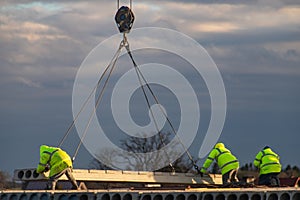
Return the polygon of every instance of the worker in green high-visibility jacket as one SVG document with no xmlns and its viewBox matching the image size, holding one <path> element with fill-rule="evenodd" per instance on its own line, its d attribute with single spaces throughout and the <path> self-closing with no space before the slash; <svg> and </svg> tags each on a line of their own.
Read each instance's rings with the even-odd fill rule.
<svg viewBox="0 0 300 200">
<path fill-rule="evenodd" d="M 260 176 L 259 174 L 259 179 L 258 184 L 260 185 L 275 186 L 280 186 L 280 181 L 278 175 L 280 174 L 281 170 L 280 158 L 279 157 L 269 146 L 265 146 L 256 156 L 255 160 L 254 161 L 254 166 L 256 166 L 259 170 Z"/>
<path fill-rule="evenodd" d="M 40 145 L 40 160 L 38 166 L 36 170 L 37 173 L 42 173 L 47 171 L 50 170 L 49 177 L 49 183 L 47 189 L 50 189 L 55 190 L 56 184 L 58 180 L 61 176 L 65 174 L 72 184 L 74 189 L 78 189 L 79 188 L 75 179 L 72 173 L 72 161 L 70 157 L 66 152 L 61 149 L 56 147 L 52 147 L 44 145 Z"/>
<path fill-rule="evenodd" d="M 213 149 L 212 149 L 202 167 L 200 171 L 202 173 L 206 173 L 207 170 L 215 159 L 217 163 L 219 168 L 221 169 L 223 186 L 224 185 L 238 182 L 237 175 L 238 170 L 239 166 L 239 162 L 236 157 L 232 154 L 230 150 L 227 149 L 223 143 L 217 143 Z"/>
</svg>

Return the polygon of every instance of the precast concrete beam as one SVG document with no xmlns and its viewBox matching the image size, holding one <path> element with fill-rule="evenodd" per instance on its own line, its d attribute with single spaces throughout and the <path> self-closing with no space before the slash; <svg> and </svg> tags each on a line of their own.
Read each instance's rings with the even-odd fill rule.
<svg viewBox="0 0 300 200">
<path fill-rule="evenodd" d="M 139 192 L 132 192 L 134 191 L 128 192 L 117 192 L 111 191 L 113 192 L 101 193 L 101 192 L 96 194 L 96 200 L 138 200 L 140 195 Z"/>
<path fill-rule="evenodd" d="M 190 173 L 178 173 L 156 172 L 132 171 L 105 170 L 93 170 L 73 169 L 73 175 L 77 181 L 83 181 L 106 182 L 121 182 L 144 183 L 151 183 L 188 184 L 222 184 L 222 179 L 221 175 L 209 175 L 202 177 L 198 175 Z M 18 169 L 14 171 L 14 175 L 13 179 L 16 181 L 36 181 L 47 180 L 48 174 L 40 174 L 36 173 L 35 169 Z M 67 178 L 65 175 L 60 178 L 60 180 L 67 180 Z"/>
<path fill-rule="evenodd" d="M 83 191 L 69 190 L 19 190 L 6 190 L 0 191 L 0 200 L 44 200 L 48 199 L 59 200 L 67 199 L 69 200 L 76 199 L 111 200 L 299 200 L 300 196 L 300 189 L 293 187 L 287 187 L 285 188 L 223 188 L 219 189 L 211 188 L 204 188 L 180 190 L 141 190 L 120 190 L 116 189 L 112 190 L 87 190 Z"/>
<path fill-rule="evenodd" d="M 239 188 L 235 189 L 231 188 L 225 189 L 210 189 L 200 188 L 198 189 L 194 189 L 187 191 L 148 191 L 140 193 L 141 195 L 140 200 L 294 200 L 299 199 L 300 195 L 300 190 L 297 188 Z"/>
</svg>

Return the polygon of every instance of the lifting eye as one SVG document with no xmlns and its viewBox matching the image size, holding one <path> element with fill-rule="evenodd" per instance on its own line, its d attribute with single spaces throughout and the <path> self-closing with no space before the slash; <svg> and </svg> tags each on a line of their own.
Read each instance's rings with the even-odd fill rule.
<svg viewBox="0 0 300 200">
<path fill-rule="evenodd" d="M 130 29 L 131 29 L 135 18 L 133 13 L 130 8 L 126 6 L 123 6 L 119 8 L 115 16 L 115 20 L 117 25 L 120 32 L 121 33 L 129 33 Z"/>
</svg>

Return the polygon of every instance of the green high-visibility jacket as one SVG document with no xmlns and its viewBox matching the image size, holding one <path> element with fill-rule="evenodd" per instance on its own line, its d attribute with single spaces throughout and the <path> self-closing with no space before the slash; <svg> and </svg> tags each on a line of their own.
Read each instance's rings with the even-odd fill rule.
<svg viewBox="0 0 300 200">
<path fill-rule="evenodd" d="M 281 172 L 281 166 L 279 156 L 269 148 L 268 148 L 261 151 L 257 154 L 255 159 L 253 163 L 254 163 L 254 166 L 258 167 L 260 171 L 260 174 L 277 173 Z"/>
<path fill-rule="evenodd" d="M 239 163 L 237 159 L 222 143 L 218 143 L 215 147 L 210 153 L 208 157 L 204 163 L 202 169 L 201 167 L 201 172 L 204 173 L 205 173 L 210 166 L 215 159 L 218 165 L 221 170 L 222 175 L 230 171 L 231 170 L 240 168 L 239 167 Z"/>
<path fill-rule="evenodd" d="M 61 172 L 65 169 L 69 167 L 73 168 L 72 167 L 72 162 L 70 156 L 64 151 L 59 148 L 46 146 L 47 145 L 41 145 L 40 148 L 40 160 L 36 171 L 38 172 L 36 173 L 41 173 L 45 171 L 47 166 L 50 168 L 50 172 L 49 177 L 51 177 Z"/>
</svg>

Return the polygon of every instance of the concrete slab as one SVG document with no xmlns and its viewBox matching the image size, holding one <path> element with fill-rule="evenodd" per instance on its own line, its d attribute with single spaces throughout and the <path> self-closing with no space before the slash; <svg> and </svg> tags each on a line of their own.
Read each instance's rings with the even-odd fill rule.
<svg viewBox="0 0 300 200">
<path fill-rule="evenodd" d="M 204 200 L 202 199 L 211 200 L 231 200 L 238 199 L 242 200 L 246 199 L 259 200 L 278 200 L 276 199 L 285 200 L 296 200 L 300 199 L 300 189 L 295 187 L 277 188 L 266 188 L 217 188 L 212 189 L 206 188 L 197 188 L 182 190 L 170 189 L 166 190 L 162 189 L 158 190 L 154 190 L 150 189 L 146 190 L 114 189 L 106 190 L 87 190 L 83 191 L 69 190 L 19 190 L 4 190 L 0 191 L 0 200 L 13 199 L 19 200 L 24 199 L 86 199 L 109 200 Z"/>
<path fill-rule="evenodd" d="M 221 175 L 212 175 L 201 177 L 199 175 L 188 173 L 189 174 L 181 173 L 152 172 L 125 171 L 111 170 L 92 170 L 78 169 L 74 169 L 73 174 L 77 181 L 81 181 L 108 182 L 117 182 L 140 183 L 159 183 L 182 184 L 222 184 L 222 180 Z M 14 171 L 14 175 L 13 179 L 16 181 L 42 181 L 47 180 L 48 173 L 42 174 L 37 174 L 34 169 L 18 169 Z M 67 180 L 67 178 L 65 175 L 60 178 L 60 180 Z"/>
</svg>

